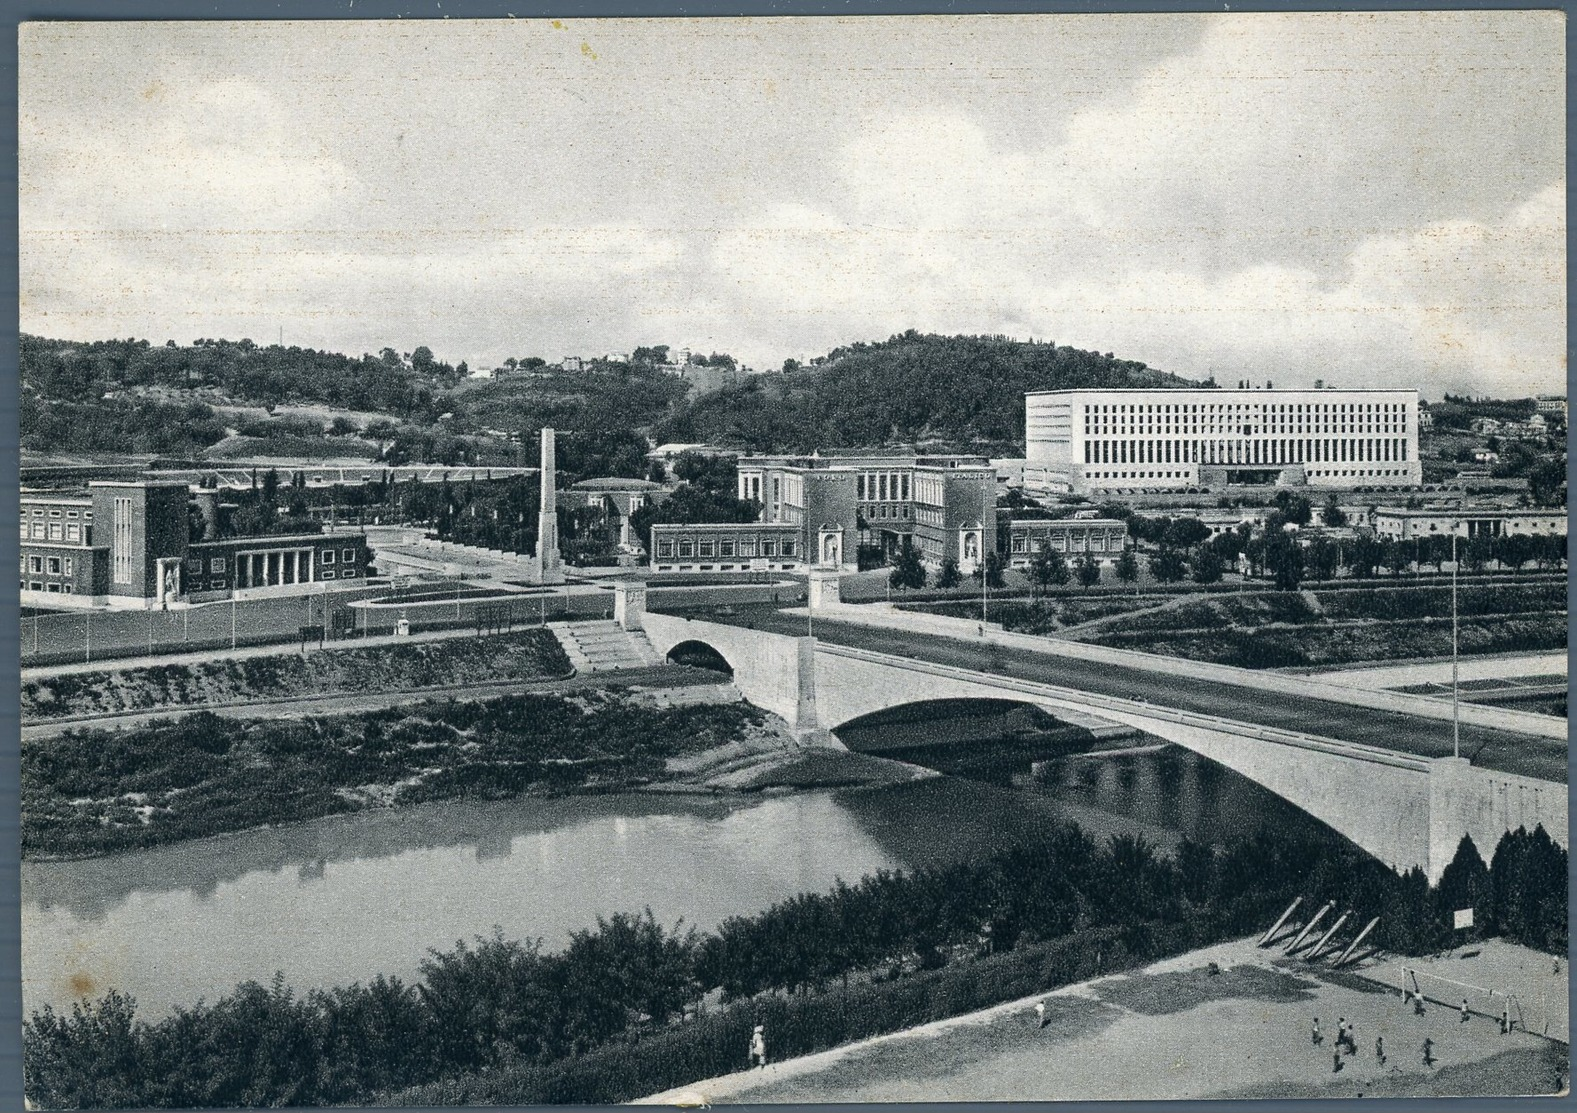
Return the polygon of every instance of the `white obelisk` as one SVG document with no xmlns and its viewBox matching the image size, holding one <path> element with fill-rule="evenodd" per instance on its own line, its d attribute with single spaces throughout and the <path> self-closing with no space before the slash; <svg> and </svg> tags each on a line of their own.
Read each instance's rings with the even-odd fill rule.
<svg viewBox="0 0 1577 1113">
<path fill-rule="evenodd" d="M 551 428 L 542 428 L 541 433 L 540 497 L 537 551 L 540 580 L 542 584 L 556 584 L 565 582 L 558 542 L 556 504 L 555 431 Z"/>
</svg>

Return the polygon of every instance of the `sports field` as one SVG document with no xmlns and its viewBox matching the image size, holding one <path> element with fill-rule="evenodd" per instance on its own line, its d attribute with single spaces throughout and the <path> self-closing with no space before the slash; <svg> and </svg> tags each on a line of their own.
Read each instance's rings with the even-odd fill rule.
<svg viewBox="0 0 1577 1113">
<path fill-rule="evenodd" d="M 1502 1036 L 1497 1022 L 1480 1014 L 1463 1023 L 1455 1010 L 1430 1005 L 1420 1017 L 1394 993 L 1358 977 L 1303 966 L 1245 940 L 1205 949 L 1126 975 L 1118 975 L 886 1037 L 704 1082 L 646 1100 L 659 1103 L 693 1103 L 1049 1100 L 1491 1095 L 1550 1094 L 1563 1085 L 1569 1056 L 1566 1045 L 1518 1031 Z M 1335 1030 L 1343 1018 L 1355 1029 L 1356 1053 L 1333 1058 Z M 1046 1003 L 1046 1026 L 1038 1028 L 1034 1007 L 1038 999 Z M 1311 1025 L 1318 1016 L 1324 1042 L 1314 1044 Z M 1432 1064 L 1424 1063 L 1423 1042 L 1432 1039 Z M 1376 1037 L 1384 1039 L 1385 1061 L 1376 1056 Z"/>
</svg>

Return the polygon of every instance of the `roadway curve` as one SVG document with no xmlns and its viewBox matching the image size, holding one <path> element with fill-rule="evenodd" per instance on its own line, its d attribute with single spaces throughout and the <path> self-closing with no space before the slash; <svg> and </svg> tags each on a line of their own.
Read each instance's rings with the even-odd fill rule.
<svg viewBox="0 0 1577 1113">
<path fill-rule="evenodd" d="M 1451 756 L 1452 739 L 1450 723 L 1312 698 L 1267 693 L 1248 687 L 1167 675 L 1153 671 L 994 646 L 983 650 L 978 643 L 928 634 L 845 623 L 816 616 L 814 636 L 826 642 L 1124 698 L 1255 724 L 1373 746 L 1424 757 Z M 1567 746 L 1561 741 L 1465 725 L 1461 729 L 1462 754 L 1478 767 L 1562 783 L 1567 783 Z M 793 635 L 805 634 L 805 619 L 764 607 L 741 607 L 733 614 L 695 613 L 694 617 Z"/>
</svg>

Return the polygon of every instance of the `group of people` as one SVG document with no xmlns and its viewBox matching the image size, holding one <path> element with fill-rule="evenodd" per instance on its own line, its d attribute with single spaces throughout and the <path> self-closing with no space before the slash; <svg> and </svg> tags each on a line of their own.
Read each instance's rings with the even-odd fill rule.
<svg viewBox="0 0 1577 1113">
<path fill-rule="evenodd" d="M 1349 1056 L 1357 1055 L 1356 1028 L 1343 1017 L 1338 1019 L 1338 1026 L 1333 1051 L 1333 1072 L 1340 1072 L 1343 1068 L 1342 1058 L 1344 1053 Z M 1383 1036 L 1377 1036 L 1374 1045 L 1376 1059 L 1383 1067 L 1387 1058 L 1384 1046 Z M 1323 1045 L 1324 1039 L 1317 1016 L 1312 1023 L 1312 1041 L 1315 1046 Z"/>
</svg>

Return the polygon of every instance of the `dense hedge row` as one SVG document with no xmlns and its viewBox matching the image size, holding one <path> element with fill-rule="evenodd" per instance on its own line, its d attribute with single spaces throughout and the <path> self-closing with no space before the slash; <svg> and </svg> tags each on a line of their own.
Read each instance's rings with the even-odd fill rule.
<svg viewBox="0 0 1577 1113">
<path fill-rule="evenodd" d="M 658 709 L 610 693 L 586 692 L 575 698 L 522 694 L 477 701 L 429 700 L 398 708 L 301 719 L 230 719 L 201 711 L 120 731 L 80 730 L 25 748 L 20 763 L 23 855 L 90 855 L 374 807 L 452 798 L 502 799 L 535 788 L 622 787 L 662 776 L 667 757 L 736 741 L 767 722 L 762 713 L 747 704 L 699 705 Z"/>
<path fill-rule="evenodd" d="M 179 707 L 270 698 L 405 690 L 480 681 L 563 676 L 572 669 L 552 631 L 536 628 L 501 635 L 361 648 L 340 648 L 306 655 L 287 653 L 111 671 L 68 673 L 21 683 L 21 713 L 23 720 L 132 712 L 165 707 Z"/>
<path fill-rule="evenodd" d="M 249 982 L 213 1005 L 199 1005 L 154 1024 L 136 1020 L 134 1003 L 118 994 L 62 1014 L 35 1012 L 25 1027 L 24 1058 L 29 1099 L 48 1107 L 324 1104 L 392 1099 L 397 1103 L 622 1101 L 741 1067 L 750 1025 L 769 1024 L 774 1056 L 792 1055 L 966 1011 L 1262 928 L 1296 894 L 1383 917 L 1377 943 L 1411 954 L 1434 949 L 1450 938 L 1450 912 L 1464 901 L 1483 907 L 1482 928 L 1534 945 L 1565 949 L 1565 853 L 1541 831 L 1506 836 L 1487 868 L 1466 839 L 1437 890 L 1416 870 L 1400 877 L 1334 837 L 1256 838 L 1221 851 L 1187 841 L 1169 858 L 1134 837 L 1116 837 L 1101 847 L 1072 827 L 1052 831 L 1043 843 L 952 866 L 878 876 L 781 903 L 756 916 L 730 919 L 714 934 L 663 928 L 645 916 L 617 916 L 577 935 L 561 954 L 496 937 L 430 956 L 415 987 L 385 979 L 297 999 L 278 980 L 270 990 Z M 727 1005 L 708 1015 L 701 1002 L 719 988 Z"/>
</svg>

